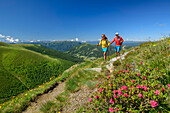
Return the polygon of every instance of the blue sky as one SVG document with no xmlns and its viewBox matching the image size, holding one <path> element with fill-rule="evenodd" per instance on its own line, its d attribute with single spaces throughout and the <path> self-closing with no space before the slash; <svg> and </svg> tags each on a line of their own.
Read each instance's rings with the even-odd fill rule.
<svg viewBox="0 0 170 113">
<path fill-rule="evenodd" d="M 152 40 L 161 38 L 161 34 L 165 34 L 167 35 L 170 31 L 170 0 L 0 0 L 0 37 L 7 36 L 11 36 L 15 38 L 19 38 L 21 40 L 69 40 L 73 39 L 77 37 L 81 40 L 98 40 L 103 33 L 107 35 L 110 40 L 113 39 L 115 32 L 119 32 L 121 36 L 125 39 L 138 40 L 146 40 L 150 36 Z"/>
</svg>

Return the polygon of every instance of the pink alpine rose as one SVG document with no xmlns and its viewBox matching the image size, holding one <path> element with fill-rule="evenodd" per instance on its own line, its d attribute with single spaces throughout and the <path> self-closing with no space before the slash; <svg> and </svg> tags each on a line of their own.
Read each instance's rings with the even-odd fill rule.
<svg viewBox="0 0 170 113">
<path fill-rule="evenodd" d="M 89 98 L 90 103 L 92 100 L 92 98 Z"/>
<path fill-rule="evenodd" d="M 147 91 L 147 87 L 145 86 L 141 87 L 146 91 Z"/>
<path fill-rule="evenodd" d="M 117 90 L 113 90 L 113 93 L 116 94 L 117 92 Z"/>
<path fill-rule="evenodd" d="M 135 80 L 132 80 L 132 83 L 135 83 Z"/>
<path fill-rule="evenodd" d="M 154 94 L 157 95 L 161 93 L 157 90 L 152 92 L 156 93 Z"/>
<path fill-rule="evenodd" d="M 128 97 L 130 96 L 126 93 L 124 93 L 125 98 L 126 97 Z"/>
<path fill-rule="evenodd" d="M 123 92 L 122 93 L 120 89 L 118 92 L 119 97 L 120 96 L 124 93 Z"/>
<path fill-rule="evenodd" d="M 144 62 L 140 61 L 141 64 Z"/>
<path fill-rule="evenodd" d="M 114 98 L 118 98 L 118 96 L 114 95 L 113 96 Z"/>
<path fill-rule="evenodd" d="M 98 99 L 99 97 L 99 95 L 96 95 L 95 98 Z"/>
<path fill-rule="evenodd" d="M 139 94 L 139 98 L 142 98 L 143 96 L 140 92 Z"/>
<path fill-rule="evenodd" d="M 156 101 L 152 100 L 150 102 L 152 107 L 157 107 L 158 105 Z"/>
<path fill-rule="evenodd" d="M 114 100 L 112 99 L 110 99 L 110 103 L 114 104 Z"/>
<path fill-rule="evenodd" d="M 138 84 L 137 87 L 138 89 L 142 87 Z"/>
<path fill-rule="evenodd" d="M 143 79 L 146 79 L 146 77 L 143 77 Z"/>
<path fill-rule="evenodd" d="M 140 76 L 140 73 L 137 73 L 138 76 Z"/>
<path fill-rule="evenodd" d="M 110 109 L 109 107 L 109 112 L 114 112 L 115 110 L 114 111 L 112 106 Z"/>
</svg>

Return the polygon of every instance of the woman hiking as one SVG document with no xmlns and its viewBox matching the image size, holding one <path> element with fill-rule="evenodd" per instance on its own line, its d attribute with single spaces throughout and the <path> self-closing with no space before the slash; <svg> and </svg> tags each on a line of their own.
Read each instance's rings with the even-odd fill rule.
<svg viewBox="0 0 170 113">
<path fill-rule="evenodd" d="M 110 41 L 109 43 L 107 36 L 106 38 L 105 34 L 102 34 L 101 38 L 102 36 L 102 38 L 99 44 L 96 45 L 101 45 L 102 43 L 102 49 L 104 57 L 104 60 L 106 60 L 106 55 L 108 48 L 110 44 Z"/>
</svg>

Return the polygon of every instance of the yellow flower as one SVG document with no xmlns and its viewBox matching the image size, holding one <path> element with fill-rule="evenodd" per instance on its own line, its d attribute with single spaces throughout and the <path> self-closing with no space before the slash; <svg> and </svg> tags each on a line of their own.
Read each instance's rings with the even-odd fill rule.
<svg viewBox="0 0 170 113">
<path fill-rule="evenodd" d="M 163 40 L 163 38 L 160 39 Z"/>
<path fill-rule="evenodd" d="M 157 46 L 155 44 L 152 46 Z"/>
<path fill-rule="evenodd" d="M 144 52 L 147 53 L 147 51 Z"/>
<path fill-rule="evenodd" d="M 0 110 L 2 108 L 0 105 Z"/>
<path fill-rule="evenodd" d="M 27 96 L 27 94 L 24 95 Z"/>
<path fill-rule="evenodd" d="M 32 90 L 33 89 L 29 90 L 32 91 Z"/>
</svg>

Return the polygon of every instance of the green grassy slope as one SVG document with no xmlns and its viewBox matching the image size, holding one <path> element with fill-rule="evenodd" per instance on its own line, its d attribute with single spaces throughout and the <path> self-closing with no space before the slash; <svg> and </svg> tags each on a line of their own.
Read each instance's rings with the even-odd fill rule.
<svg viewBox="0 0 170 113">
<path fill-rule="evenodd" d="M 65 70 L 74 64 L 73 62 L 65 60 L 59 58 L 55 58 L 55 59 L 48 56 L 43 55 L 39 53 L 32 51 L 16 46 L 4 43 L 0 43 L 0 92 L 0 102 L 5 100 L 4 99 L 18 94 L 19 93 L 24 91 L 35 87 L 44 83 L 45 82 L 49 81 L 51 77 L 55 76 L 56 77 L 61 74 Z"/>
<path fill-rule="evenodd" d="M 59 58 L 65 60 L 71 61 L 76 63 L 80 62 L 84 61 L 83 60 L 74 56 L 67 54 L 63 52 L 57 51 L 56 50 L 44 47 L 39 44 L 35 45 L 31 44 L 15 44 L 15 45 L 26 48 L 27 49 L 40 53 L 44 55 L 47 55 L 53 58 Z"/>
<path fill-rule="evenodd" d="M 80 45 L 72 48 L 68 51 L 65 52 L 68 53 L 68 54 L 76 56 L 80 58 L 86 59 L 90 59 L 94 60 L 95 59 L 103 56 L 103 54 L 100 46 L 95 45 L 86 43 L 84 43 Z M 110 46 L 109 51 L 108 55 L 109 53 L 110 55 L 115 53 L 114 48 L 114 46 Z"/>
<path fill-rule="evenodd" d="M 59 51 L 67 51 L 73 47 L 80 45 L 82 43 L 75 41 L 56 41 L 52 42 L 36 42 L 31 44 L 40 44 L 42 46 L 53 49 Z"/>
</svg>

